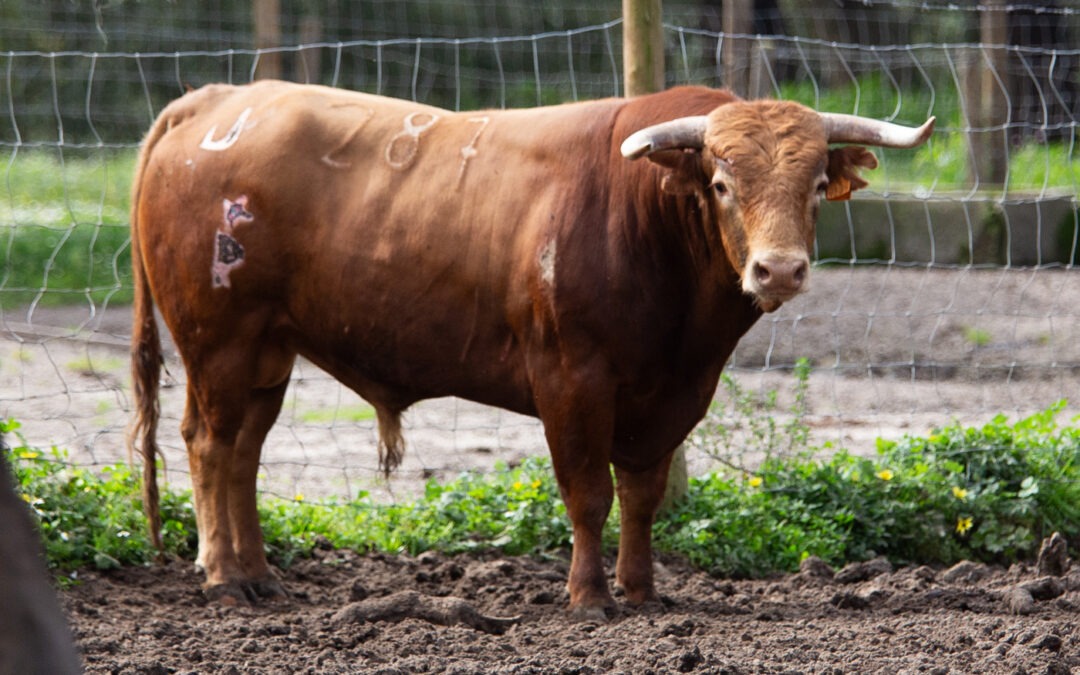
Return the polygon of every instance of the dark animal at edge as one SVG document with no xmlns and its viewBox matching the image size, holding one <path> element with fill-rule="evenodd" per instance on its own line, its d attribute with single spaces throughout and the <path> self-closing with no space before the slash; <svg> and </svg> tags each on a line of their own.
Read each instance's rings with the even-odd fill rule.
<svg viewBox="0 0 1080 675">
<path fill-rule="evenodd" d="M 14 480 L 7 462 L 8 447 L 0 436 L 0 524 L 4 533 L 0 540 L 0 622 L 0 673 L 16 673 L 30 675 L 62 675 L 82 672 L 81 662 L 74 649 L 70 629 L 46 574 L 46 564 L 39 537 L 26 505 L 15 493 Z"/>
</svg>

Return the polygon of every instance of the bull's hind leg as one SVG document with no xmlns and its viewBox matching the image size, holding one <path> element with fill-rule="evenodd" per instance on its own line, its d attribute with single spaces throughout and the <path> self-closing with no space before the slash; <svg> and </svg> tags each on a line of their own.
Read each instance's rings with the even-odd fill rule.
<svg viewBox="0 0 1080 675">
<path fill-rule="evenodd" d="M 204 588 L 208 597 L 231 604 L 245 603 L 251 598 L 245 583 L 245 574 L 234 551 L 228 494 L 229 483 L 227 479 L 232 468 L 233 452 L 243 413 L 243 406 L 221 401 L 219 397 L 202 395 L 193 381 L 189 381 L 188 406 L 182 429 L 187 444 L 199 539 L 198 565 L 206 572 Z"/>
<path fill-rule="evenodd" d="M 189 377 L 188 406 L 182 430 L 187 443 L 199 532 L 199 563 L 206 573 L 205 590 L 207 597 L 231 604 L 245 604 L 261 592 L 270 595 L 280 594 L 281 590 L 271 575 L 262 550 L 262 539 L 255 502 L 255 484 L 261 445 L 280 408 L 293 358 L 291 354 L 254 339 L 227 343 L 217 342 L 213 351 L 185 361 Z"/>
<path fill-rule="evenodd" d="M 233 549 L 238 559 L 246 581 L 256 595 L 270 598 L 285 597 L 284 588 L 271 571 L 266 559 L 256 500 L 257 475 L 263 442 L 279 413 L 288 384 L 288 378 L 275 387 L 252 391 L 245 413 L 244 422 L 236 442 L 228 490 L 230 519 Z"/>
</svg>

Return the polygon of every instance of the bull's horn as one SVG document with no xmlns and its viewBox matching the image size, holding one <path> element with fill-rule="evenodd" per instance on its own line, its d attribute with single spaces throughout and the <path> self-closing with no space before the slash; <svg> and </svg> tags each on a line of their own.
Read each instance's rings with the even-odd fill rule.
<svg viewBox="0 0 1080 675">
<path fill-rule="evenodd" d="M 632 134 L 623 142 L 620 149 L 623 156 L 629 159 L 636 159 L 660 150 L 680 148 L 702 149 L 704 142 L 707 116 L 692 116 L 677 119 L 645 128 Z"/>
<path fill-rule="evenodd" d="M 819 113 L 825 125 L 828 143 L 851 143 L 893 148 L 912 148 L 923 144 L 932 133 L 936 117 L 931 117 L 920 127 L 912 128 L 877 120 L 853 115 L 834 113 Z"/>
</svg>

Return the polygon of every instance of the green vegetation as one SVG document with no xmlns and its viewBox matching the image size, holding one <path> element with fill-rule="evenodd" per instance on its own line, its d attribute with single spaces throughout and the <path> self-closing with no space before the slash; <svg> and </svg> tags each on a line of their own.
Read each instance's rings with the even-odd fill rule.
<svg viewBox="0 0 1080 675">
<path fill-rule="evenodd" d="M 134 150 L 118 153 L 99 151 L 93 154 L 66 152 L 63 157 L 56 154 L 22 152 L 10 160 L 4 173 L 4 184 L 0 191 L 0 256 L 5 261 L 0 277 L 0 306 L 8 308 L 29 303 L 35 300 L 44 305 L 54 305 L 91 300 L 96 303 L 106 301 L 126 303 L 131 301 L 131 282 L 128 219 L 130 181 L 134 169 L 135 155 Z"/>
<path fill-rule="evenodd" d="M 375 419 L 376 415 L 374 408 L 368 404 L 362 402 L 358 404 L 339 406 L 331 408 L 323 408 L 304 411 L 298 414 L 298 419 L 302 422 L 310 424 L 324 424 L 338 422 L 355 422 L 366 421 Z"/>
<path fill-rule="evenodd" d="M 766 458 L 756 470 L 730 469 L 692 480 L 688 497 L 656 522 L 656 548 L 683 555 L 697 565 L 724 575 L 755 576 L 795 569 L 807 555 L 817 555 L 834 565 L 884 554 L 898 563 L 950 564 L 961 559 L 1006 562 L 1033 556 L 1041 539 L 1055 530 L 1070 534 L 1080 530 L 1080 427 L 1056 422 L 1065 404 L 1012 423 L 1001 415 L 982 427 L 949 426 L 925 436 L 879 441 L 877 457 L 855 457 L 840 449 L 828 459 L 815 459 L 800 415 L 787 424 L 767 423 L 755 437 Z M 338 547 L 412 553 L 433 549 L 451 552 L 496 548 L 508 554 L 541 553 L 569 546 L 572 535 L 547 458 L 531 458 L 515 469 L 502 466 L 489 475 L 465 474 L 444 485 L 431 481 L 418 501 L 396 505 L 377 505 L 365 494 L 349 502 L 261 499 L 260 509 L 268 553 L 279 566 L 309 554 L 317 536 L 325 536 Z M 71 466 L 63 450 L 43 452 L 22 444 L 15 421 L 8 421 L 0 429 L 14 433 L 15 447 L 9 453 L 20 492 L 38 516 L 50 563 L 56 570 L 144 563 L 153 557 L 145 533 L 137 476 L 120 464 L 96 472 Z M 191 557 L 197 544 L 190 494 L 166 488 L 161 495 L 167 553 Z M 745 413 L 764 416 L 734 381 L 726 385 Z M 611 545 L 617 540 L 618 520 L 613 511 L 604 537 Z M 795 376 L 796 400 L 806 380 L 805 366 Z"/>
<path fill-rule="evenodd" d="M 992 342 L 992 335 L 987 331 L 973 326 L 965 328 L 964 335 L 966 341 L 974 347 L 984 347 L 988 345 Z"/>
<path fill-rule="evenodd" d="M 861 77 L 850 86 L 822 88 L 807 80 L 781 83 L 779 98 L 798 101 L 821 111 L 851 113 L 913 125 L 921 123 L 931 114 L 937 117 L 937 132 L 927 144 L 911 150 L 875 149 L 875 154 L 884 162 L 874 173 L 874 190 L 887 192 L 907 190 L 914 186 L 941 191 L 969 189 L 972 158 L 967 137 L 961 133 L 941 133 L 944 128 L 960 129 L 966 126 L 956 88 L 941 88 L 932 93 L 926 89 L 897 90 L 890 81 L 879 73 Z M 1032 141 L 1018 147 L 1010 147 L 1008 173 L 1005 187 L 1006 191 L 1074 190 L 1078 180 L 1075 145 L 1068 142 L 1039 143 Z M 982 189 L 1001 189 L 983 184 Z M 887 181 L 879 184 L 878 175 Z"/>
<path fill-rule="evenodd" d="M 793 370 L 792 405 L 786 410 L 779 407 L 777 390 L 760 393 L 745 390 L 729 372 L 722 373 L 719 388 L 725 394 L 721 399 L 715 400 L 689 441 L 709 456 L 737 471 L 746 472 L 749 465 L 783 456 L 796 456 L 809 451 L 809 430 L 803 421 L 807 408 L 807 398 L 811 366 L 807 358 L 797 359 Z M 783 413 L 791 418 L 785 423 L 779 422 L 774 416 Z"/>
<path fill-rule="evenodd" d="M 879 440 L 877 458 L 857 458 L 842 450 L 826 461 L 807 457 L 768 459 L 755 474 L 744 477 L 718 474 L 692 481 L 688 498 L 675 512 L 657 525 L 659 547 L 683 552 L 693 563 L 731 575 L 758 575 L 770 570 L 793 570 L 804 556 L 815 554 L 834 564 L 884 555 L 897 562 L 950 564 L 961 559 L 1006 562 L 1032 556 L 1043 537 L 1055 530 L 1075 533 L 1080 524 L 1080 427 L 1059 427 L 1055 420 L 1065 402 L 1011 425 L 1002 415 L 980 428 L 947 427 L 924 437 L 905 437 L 898 441 Z"/>
</svg>

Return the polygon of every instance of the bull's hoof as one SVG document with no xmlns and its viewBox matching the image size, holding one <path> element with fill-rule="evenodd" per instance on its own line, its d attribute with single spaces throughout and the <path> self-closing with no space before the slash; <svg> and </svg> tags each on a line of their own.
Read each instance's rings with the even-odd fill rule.
<svg viewBox="0 0 1080 675">
<path fill-rule="evenodd" d="M 209 602 L 215 602 L 228 607 L 250 607 L 257 597 L 249 584 L 237 581 L 205 586 L 203 590 L 204 595 Z"/>
<path fill-rule="evenodd" d="M 637 608 L 649 606 L 654 606 L 663 607 L 660 596 L 654 589 L 630 591 L 624 589 L 624 595 L 626 604 L 632 607 Z"/>
<path fill-rule="evenodd" d="M 255 595 L 260 598 L 272 601 L 286 600 L 289 596 L 283 585 L 277 578 L 272 575 L 267 576 L 250 582 L 251 588 Z"/>
<path fill-rule="evenodd" d="M 579 622 L 587 622 L 606 623 L 608 620 L 608 613 L 609 607 L 593 605 L 579 605 L 569 608 L 569 615 L 572 621 Z"/>
</svg>

